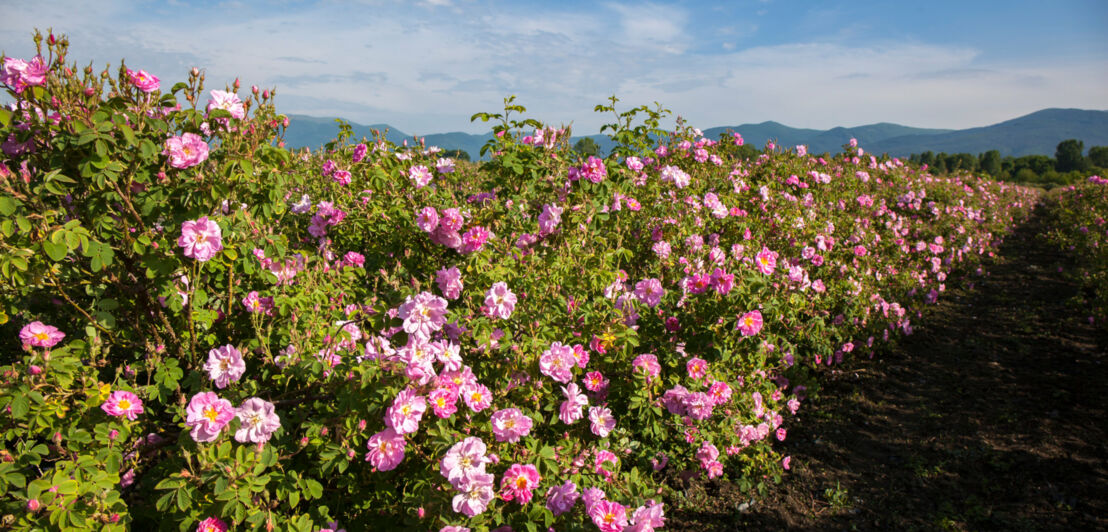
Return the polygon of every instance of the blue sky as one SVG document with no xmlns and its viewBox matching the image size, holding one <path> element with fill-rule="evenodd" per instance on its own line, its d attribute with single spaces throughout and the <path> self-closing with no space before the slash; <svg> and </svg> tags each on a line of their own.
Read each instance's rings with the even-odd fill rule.
<svg viewBox="0 0 1108 532">
<path fill-rule="evenodd" d="M 22 58 L 32 54 L 31 31 L 49 27 L 70 37 L 72 61 L 116 66 L 121 58 L 162 78 L 164 88 L 184 79 L 193 65 L 206 70 L 209 88 L 221 88 L 238 76 L 245 86 L 277 87 L 279 112 L 343 117 L 362 124 L 386 122 L 409 134 L 487 131 L 488 125 L 468 122 L 474 112 L 501 110 L 503 98 L 514 93 L 532 117 L 557 125 L 572 123 L 576 134 L 594 134 L 606 119 L 592 110 L 614 93 L 626 107 L 659 102 L 701 128 L 775 120 L 794 127 L 823 128 L 890 122 L 922 127 L 961 128 L 988 125 L 1051 106 L 1108 110 L 1108 1 L 800 1 L 768 0 L 639 2 L 423 0 L 301 1 L 97 1 L 0 0 L 0 51 Z"/>
</svg>

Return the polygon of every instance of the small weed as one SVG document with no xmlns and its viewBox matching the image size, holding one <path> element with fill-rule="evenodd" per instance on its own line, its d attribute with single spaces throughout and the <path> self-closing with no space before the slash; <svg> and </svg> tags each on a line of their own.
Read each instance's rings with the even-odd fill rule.
<svg viewBox="0 0 1108 532">
<path fill-rule="evenodd" d="M 834 510 L 842 510 L 850 508 L 850 504 L 849 495 L 846 489 L 843 489 L 837 481 L 835 488 L 825 488 L 824 495 L 827 501 Z"/>
</svg>

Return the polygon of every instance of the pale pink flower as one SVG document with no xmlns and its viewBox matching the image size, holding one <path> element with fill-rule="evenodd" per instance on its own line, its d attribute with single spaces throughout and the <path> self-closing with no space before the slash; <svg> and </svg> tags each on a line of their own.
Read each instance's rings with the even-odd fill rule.
<svg viewBox="0 0 1108 532">
<path fill-rule="evenodd" d="M 167 139 L 162 153 L 169 156 L 169 165 L 174 168 L 183 169 L 198 165 L 207 159 L 209 154 L 209 147 L 202 137 L 193 133 L 185 133 L 180 136 L 175 136 Z"/>
<path fill-rule="evenodd" d="M 587 396 L 582 393 L 576 383 L 572 382 L 561 388 L 566 399 L 560 406 L 559 411 L 559 419 L 566 424 L 571 424 L 583 417 L 583 407 L 588 406 L 588 401 Z"/>
<path fill-rule="evenodd" d="M 539 234 L 543 236 L 551 234 L 561 221 L 561 215 L 565 209 L 553 204 L 546 204 L 543 208 L 543 212 L 538 216 Z"/>
<path fill-rule="evenodd" d="M 540 356 L 539 365 L 541 373 L 548 376 L 558 382 L 563 383 L 567 383 L 573 378 L 572 373 L 572 369 L 576 364 L 573 347 L 564 345 L 560 342 L 553 342 L 550 347 Z"/>
<path fill-rule="evenodd" d="M 443 210 L 441 214 L 441 226 L 444 230 L 457 232 L 461 230 L 465 222 L 465 218 L 458 208 L 451 207 Z"/>
<path fill-rule="evenodd" d="M 430 233 L 439 225 L 440 219 L 437 211 L 434 207 L 428 206 L 420 210 L 416 218 L 416 225 L 425 232 Z"/>
<path fill-rule="evenodd" d="M 546 494 L 546 507 L 556 516 L 566 513 L 572 509 L 580 497 L 576 484 L 569 480 L 566 480 L 563 485 L 550 487 Z"/>
<path fill-rule="evenodd" d="M 405 388 L 395 398 L 385 415 L 385 422 L 387 426 L 392 428 L 400 435 L 413 433 L 417 430 L 421 419 L 427 407 L 425 398 L 418 394 L 411 388 Z"/>
<path fill-rule="evenodd" d="M 457 267 L 439 269 L 436 273 L 436 281 L 440 290 L 447 299 L 456 299 L 460 296 L 463 289 L 463 283 L 461 279 L 461 273 Z"/>
<path fill-rule="evenodd" d="M 763 319 L 759 310 L 754 310 L 746 313 L 740 317 L 735 327 L 741 332 L 742 336 L 749 336 L 756 335 L 762 329 L 763 323 Z"/>
<path fill-rule="evenodd" d="M 611 410 L 606 407 L 590 407 L 589 412 L 590 428 L 593 434 L 600 436 L 602 438 L 607 437 L 610 432 L 615 428 L 616 421 L 612 415 Z"/>
<path fill-rule="evenodd" d="M 643 373 L 646 377 L 646 381 L 650 382 L 659 375 L 661 368 L 656 356 L 652 354 L 643 354 L 636 357 L 633 361 L 632 365 L 635 372 Z"/>
<path fill-rule="evenodd" d="M 216 440 L 223 429 L 235 416 L 235 409 L 229 400 L 219 398 L 214 392 L 201 392 L 192 397 L 186 410 L 186 427 L 191 427 L 190 433 L 195 442 L 210 442 Z"/>
<path fill-rule="evenodd" d="M 0 82 L 9 86 L 19 95 L 29 86 L 39 86 L 44 84 L 47 68 L 41 57 L 37 56 L 29 61 L 8 57 L 4 58 L 3 68 L 0 72 Z"/>
<path fill-rule="evenodd" d="M 502 442 L 514 443 L 518 442 L 520 438 L 528 435 L 533 425 L 533 421 L 530 417 L 526 416 L 517 408 L 510 408 L 500 410 L 491 415 L 490 421 L 492 425 L 493 433 L 497 441 Z"/>
<path fill-rule="evenodd" d="M 655 278 L 649 278 L 638 282 L 635 287 L 635 294 L 637 298 L 649 307 L 656 307 L 660 302 L 665 293 L 660 281 Z"/>
<path fill-rule="evenodd" d="M 484 512 L 492 500 L 496 497 L 495 488 L 495 477 L 491 474 L 479 472 L 464 476 L 456 487 L 460 493 L 455 496 L 452 501 L 452 506 L 455 512 L 461 513 L 469 517 L 473 517 Z"/>
<path fill-rule="evenodd" d="M 579 175 L 593 183 L 600 183 L 607 175 L 606 167 L 603 160 L 591 155 L 580 168 Z"/>
<path fill-rule="evenodd" d="M 367 443 L 368 452 L 364 460 L 370 462 L 373 467 L 380 471 L 388 471 L 396 468 L 404 458 L 404 453 L 406 446 L 406 442 L 403 436 L 398 434 L 391 428 L 387 428 L 370 437 Z"/>
<path fill-rule="evenodd" d="M 203 368 L 207 371 L 217 388 L 222 389 L 227 387 L 230 382 L 238 381 L 245 372 L 245 363 L 240 351 L 230 344 L 209 350 L 209 357 Z"/>
<path fill-rule="evenodd" d="M 486 293 L 486 297 L 484 303 L 487 314 L 491 317 L 497 317 L 501 319 L 508 319 L 514 311 L 517 301 L 517 297 L 508 287 L 506 283 L 502 282 L 496 282 L 492 286 Z"/>
<path fill-rule="evenodd" d="M 492 460 L 486 456 L 487 447 L 480 438 L 471 436 L 453 445 L 440 461 L 440 473 L 459 490 L 465 478 L 477 473 L 485 473 L 485 465 Z"/>
<path fill-rule="evenodd" d="M 22 345 L 48 348 L 52 347 L 61 341 L 66 335 L 57 328 L 51 325 L 46 325 L 39 321 L 35 321 L 24 326 L 19 333 L 19 337 Z"/>
<path fill-rule="evenodd" d="M 426 339 L 430 338 L 431 333 L 440 330 L 446 321 L 445 315 L 447 310 L 447 304 L 446 300 L 429 292 L 422 292 L 413 297 L 409 296 L 399 308 L 397 315 L 403 322 L 403 330 L 410 335 L 414 335 Z"/>
<path fill-rule="evenodd" d="M 221 228 L 216 222 L 204 216 L 197 220 L 183 222 L 181 228 L 181 235 L 178 239 L 178 244 L 184 251 L 185 256 L 203 262 L 210 260 L 217 253 L 223 249 Z"/>
<path fill-rule="evenodd" d="M 281 427 L 280 419 L 276 412 L 273 404 L 260 398 L 254 397 L 245 401 L 241 406 L 236 409 L 236 415 L 239 419 L 241 424 L 235 435 L 235 439 L 240 442 L 264 443 L 268 441 L 274 432 Z"/>
<path fill-rule="evenodd" d="M 690 392 L 684 398 L 685 409 L 689 417 L 696 420 L 703 420 L 709 418 L 713 411 L 715 404 L 711 397 L 707 394 L 702 392 Z"/>
<path fill-rule="evenodd" d="M 691 181 L 691 176 L 678 167 L 667 165 L 662 168 L 660 174 L 662 182 L 673 182 L 679 189 L 688 186 Z"/>
<path fill-rule="evenodd" d="M 236 93 L 218 90 L 211 90 L 210 97 L 206 110 L 209 114 L 213 109 L 221 109 L 229 112 L 233 118 L 240 119 L 245 118 L 245 111 L 244 104 Z"/>
<path fill-rule="evenodd" d="M 590 513 L 597 504 L 605 499 L 606 495 L 602 489 L 595 487 L 591 487 L 584 490 L 581 497 L 586 509 L 586 513 Z"/>
<path fill-rule="evenodd" d="M 455 161 L 450 158 L 439 158 L 436 162 L 436 170 L 440 173 L 444 174 L 451 173 L 455 171 Z"/>
<path fill-rule="evenodd" d="M 144 412 L 143 403 L 134 393 L 128 391 L 118 390 L 111 393 L 108 398 L 101 406 L 102 410 L 109 415 L 120 417 L 121 416 L 133 421 L 137 419 L 137 415 Z"/>
<path fill-rule="evenodd" d="M 485 228 L 481 226 L 474 226 L 461 236 L 461 247 L 460 251 L 463 253 L 473 253 L 481 250 L 492 234 Z"/>
<path fill-rule="evenodd" d="M 416 165 L 409 170 L 408 175 L 410 179 L 417 189 L 423 188 L 429 184 L 433 178 L 433 174 L 425 165 Z"/>
<path fill-rule="evenodd" d="M 512 464 L 504 474 L 501 483 L 501 497 L 507 501 L 515 500 L 522 505 L 529 503 L 533 495 L 533 491 L 541 481 L 541 477 L 534 465 Z"/>
<path fill-rule="evenodd" d="M 650 500 L 646 506 L 641 506 L 634 511 L 631 520 L 631 525 L 623 531 L 625 532 L 654 532 L 656 529 L 664 527 L 665 523 L 664 510 L 663 504 Z"/>
</svg>

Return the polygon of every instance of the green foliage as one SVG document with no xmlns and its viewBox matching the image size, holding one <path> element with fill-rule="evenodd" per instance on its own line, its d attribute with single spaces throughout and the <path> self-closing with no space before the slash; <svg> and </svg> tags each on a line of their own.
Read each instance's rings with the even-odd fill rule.
<svg viewBox="0 0 1108 532">
<path fill-rule="evenodd" d="M 1055 154 L 1055 166 L 1058 172 L 1082 171 L 1087 170 L 1089 164 L 1083 154 L 1084 148 L 1084 143 L 1076 139 L 1070 139 L 1062 141 L 1058 145 Z"/>
</svg>

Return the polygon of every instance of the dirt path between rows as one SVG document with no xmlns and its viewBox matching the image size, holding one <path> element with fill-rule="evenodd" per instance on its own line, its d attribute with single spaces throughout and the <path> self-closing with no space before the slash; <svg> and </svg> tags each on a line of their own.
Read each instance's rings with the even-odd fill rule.
<svg viewBox="0 0 1108 532">
<path fill-rule="evenodd" d="M 830 377 L 820 397 L 806 404 L 782 448 L 794 466 L 781 485 L 773 487 L 768 498 L 754 502 L 725 483 L 708 487 L 716 495 L 699 512 L 674 511 L 672 522 L 679 530 L 1108 530 L 1108 359 L 1104 326 L 1091 324 L 1086 313 L 1067 304 L 1077 290 L 1057 269 L 1069 263 L 1036 237 L 1043 224 L 1036 217 L 1011 234 L 974 288 L 948 291 L 895 351 Z"/>
</svg>

